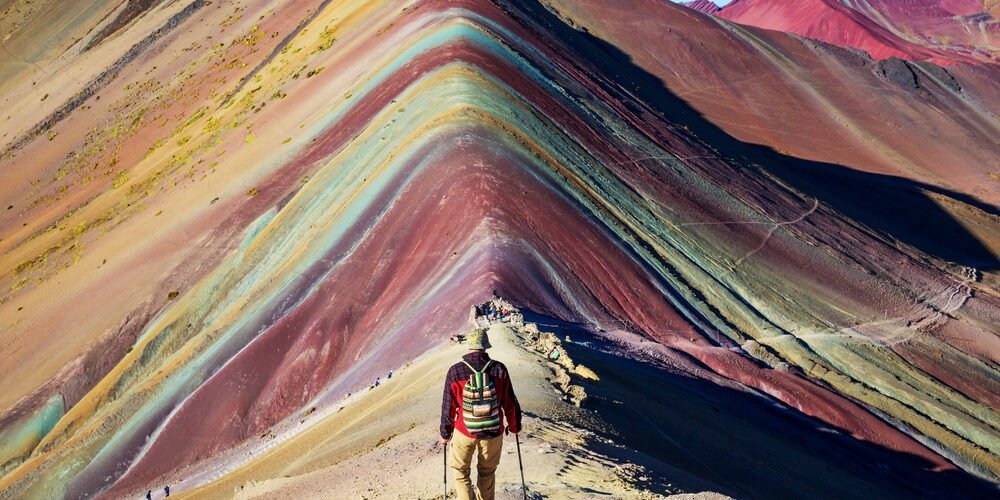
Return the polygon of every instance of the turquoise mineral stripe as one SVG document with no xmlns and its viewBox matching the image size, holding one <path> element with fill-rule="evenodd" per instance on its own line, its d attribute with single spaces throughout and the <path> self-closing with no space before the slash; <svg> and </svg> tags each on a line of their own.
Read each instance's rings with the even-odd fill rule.
<svg viewBox="0 0 1000 500">
<path fill-rule="evenodd" d="M 422 36 L 391 60 L 380 67 L 379 71 L 366 80 L 363 84 L 352 88 L 352 92 L 355 96 L 360 97 L 368 94 L 410 62 L 422 54 L 436 49 L 443 45 L 459 40 L 470 42 L 491 53 L 509 61 L 541 85 L 546 86 L 562 99 L 568 98 L 565 91 L 555 83 L 553 79 L 545 77 L 541 72 L 521 56 L 499 42 L 496 37 L 501 35 L 503 39 L 516 43 L 522 51 L 533 51 L 530 46 L 510 31 L 486 18 L 465 9 L 450 9 L 438 16 L 444 26 L 434 30 L 422 32 Z M 307 136 L 315 136 L 342 118 L 358 99 L 353 99 L 337 104 L 325 119 L 317 120 L 315 125 L 307 129 Z M 565 74 L 548 61 L 543 61 L 548 71 Z M 495 36 L 484 31 L 481 27 L 488 26 Z"/>
<path fill-rule="evenodd" d="M 157 389 L 158 397 L 151 398 L 134 417 L 109 440 L 95 459 L 99 462 L 102 457 L 109 456 L 117 448 L 117 444 L 131 437 L 142 422 L 147 420 L 139 415 L 149 415 L 162 411 L 164 402 L 171 401 L 181 392 L 186 392 L 188 396 L 211 376 L 208 367 L 230 358 L 234 355 L 233 348 L 237 351 L 245 347 L 252 336 L 259 332 L 252 332 L 245 327 L 261 322 L 260 313 L 241 316 L 243 320 L 226 332 L 221 332 L 216 341 L 210 344 L 198 357 L 187 364 Z M 238 273 L 238 265 L 245 263 L 246 248 L 242 248 L 239 252 L 223 264 L 214 286 L 208 286 L 213 290 L 224 286 L 227 277 L 233 273 Z M 295 226 L 279 221 L 273 216 L 267 216 L 271 224 L 280 223 L 283 231 Z M 222 315 L 228 303 L 224 301 L 214 301 L 218 312 L 215 316 Z M 390 176 L 375 176 L 380 181 L 375 184 L 375 188 L 381 188 L 389 182 Z M 404 155 L 396 164 L 399 169 L 408 162 L 408 155 Z M 431 159 L 425 159 L 410 173 L 411 177 L 421 170 L 420 165 L 427 163 Z M 267 267 L 258 267 L 260 275 L 274 275 L 267 272 Z M 260 282 L 252 279 L 244 279 L 240 282 L 251 284 Z M 289 202 L 289 208 L 298 203 L 298 196 Z M 241 286 L 241 295 L 250 291 Z M 279 293 L 272 296 L 271 301 L 284 294 Z M 266 236 L 259 229 L 257 237 Z M 278 245 L 267 247 L 273 251 Z M 308 211 L 303 219 L 308 222 Z M 253 278 L 255 274 L 244 275 Z M 287 231 L 291 236 L 295 231 Z M 414 147 L 410 154 L 416 152 Z M 341 233 L 347 229 L 342 227 Z M 285 241 L 293 239 L 289 237 Z M 332 245 L 333 241 L 327 242 Z"/>
<path fill-rule="evenodd" d="M 407 45 L 407 48 L 393 58 L 380 66 L 378 71 L 370 76 L 365 82 L 352 88 L 352 92 L 357 98 L 338 104 L 325 119 L 317 120 L 315 125 L 307 129 L 311 137 L 316 135 L 341 119 L 360 97 L 367 95 L 389 78 L 398 73 L 401 68 L 424 53 L 432 51 L 443 45 L 459 40 L 465 40 L 482 45 L 491 43 L 496 44 L 494 40 L 465 21 L 456 18 L 452 19 L 448 16 L 441 16 L 446 19 L 441 27 L 431 30 L 423 30 L 419 39 Z"/>
<path fill-rule="evenodd" d="M 244 296 L 260 296 L 249 293 L 255 288 L 265 293 L 257 305 L 272 312 L 296 276 L 318 260 L 356 222 L 357 216 L 379 196 L 393 177 L 410 162 L 408 157 L 424 143 L 412 143 L 400 152 L 397 138 L 407 138 L 403 125 L 428 120 L 428 115 L 414 112 L 409 120 L 389 121 L 390 128 L 384 135 L 392 139 L 384 145 L 373 137 L 365 141 L 353 163 L 329 165 L 308 183 L 298 195 L 256 235 L 269 245 L 255 246 L 254 252 L 244 248 L 223 265 L 213 284 L 202 287 L 201 293 L 213 299 L 220 290 L 237 291 L 238 295 L 230 293 L 222 300 L 198 301 L 217 306 L 202 313 L 201 323 L 212 323 Z M 495 115 L 499 118 L 519 124 L 540 147 L 569 166 L 593 164 L 594 160 L 560 134 L 558 129 L 542 121 L 529 109 L 512 101 L 510 97 L 467 80 L 458 77 L 406 102 L 414 108 L 429 110 L 447 108 L 441 104 L 471 105 Z M 157 391 L 163 400 L 171 400 L 193 389 L 210 376 L 208 367 L 229 358 L 258 332 L 252 325 L 268 323 L 255 315 L 242 315 L 243 319 L 219 334 L 213 343 Z M 386 164 L 385 172 L 372 176 L 359 191 L 328 188 L 354 184 L 369 170 L 366 166 Z M 573 197 L 580 195 L 537 162 L 531 167 L 562 186 Z M 267 291 L 259 287 L 266 276 L 285 275 L 284 285 Z M 325 220 L 322 237 L 307 238 L 309 224 Z M 508 137 L 500 137 L 505 143 L 531 159 L 533 155 Z M 442 128 L 466 127 L 472 119 L 468 117 L 456 120 Z M 476 31 L 464 26 L 455 26 L 455 32 L 478 36 Z M 329 220 L 330 207 L 348 207 Z M 143 413 L 154 413 L 153 404 L 145 407 Z M 423 142 L 431 141 L 437 134 L 429 133 Z M 392 162 L 384 162 L 389 153 L 395 155 Z M 585 206 L 589 206 L 589 199 L 580 196 Z M 416 175 L 417 169 L 410 169 L 409 176 Z M 348 203 L 347 195 L 352 195 L 356 198 Z M 377 123 L 384 113 L 372 120 Z M 130 432 L 122 432 L 117 435 L 123 437 Z"/>
<path fill-rule="evenodd" d="M 0 464 L 3 464 L 22 455 L 24 450 L 31 450 L 50 432 L 65 413 L 62 394 L 55 394 L 46 401 L 30 418 L 14 424 L 0 430 Z"/>
<path fill-rule="evenodd" d="M 247 229 L 245 238 L 239 248 L 240 250 L 245 252 L 261 232 L 274 218 L 277 214 L 277 209 L 272 208 L 256 219 Z"/>
</svg>

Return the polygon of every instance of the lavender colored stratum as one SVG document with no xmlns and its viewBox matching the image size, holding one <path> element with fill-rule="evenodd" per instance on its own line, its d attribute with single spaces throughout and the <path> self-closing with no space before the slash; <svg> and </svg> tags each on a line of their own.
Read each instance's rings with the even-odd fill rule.
<svg viewBox="0 0 1000 500">
<path fill-rule="evenodd" d="M 447 339 L 470 328 L 469 310 L 497 294 L 518 311 L 518 322 L 496 329 L 496 356 L 507 363 L 527 414 L 522 441 L 529 494 L 559 498 L 703 493 L 708 497 L 987 497 L 999 494 L 1000 467 L 1000 2 L 990 0 L 736 1 L 720 9 L 655 0 L 88 0 L 0 0 L 0 498 L 140 498 L 147 490 L 199 497 L 441 498 L 441 454 L 434 450 L 443 373 L 462 351 Z M 516 454 L 504 454 L 497 487 L 512 499 L 521 495 Z"/>
</svg>

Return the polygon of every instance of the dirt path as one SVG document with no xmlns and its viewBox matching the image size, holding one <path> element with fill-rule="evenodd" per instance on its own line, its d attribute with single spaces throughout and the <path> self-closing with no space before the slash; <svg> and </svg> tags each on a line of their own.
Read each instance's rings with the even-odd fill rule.
<svg viewBox="0 0 1000 500">
<path fill-rule="evenodd" d="M 436 444 L 441 386 L 448 367 L 461 357 L 465 349 L 455 342 L 420 358 L 380 386 L 354 398 L 340 410 L 335 409 L 308 428 L 293 434 L 284 431 L 270 448 L 229 458 L 234 462 L 213 464 L 214 474 L 205 474 L 205 465 L 198 476 L 189 475 L 187 482 L 177 477 L 177 496 L 257 498 L 441 498 L 444 486 L 442 448 Z M 595 418 L 572 404 L 581 397 L 582 388 L 571 383 L 583 373 L 593 381 L 600 373 L 576 366 L 554 336 L 541 333 L 515 316 L 512 324 L 496 324 L 490 328 L 491 356 L 507 365 L 525 415 L 524 430 L 520 436 L 527 488 L 532 498 L 592 498 L 599 495 L 615 498 L 658 498 L 681 490 L 649 473 L 643 457 L 623 458 L 628 452 L 576 425 L 582 419 Z M 514 435 L 504 439 L 503 459 L 497 473 L 497 498 L 521 498 L 521 484 Z M 193 476 L 209 482 L 195 487 Z M 449 469 L 449 498 L 454 495 Z"/>
</svg>

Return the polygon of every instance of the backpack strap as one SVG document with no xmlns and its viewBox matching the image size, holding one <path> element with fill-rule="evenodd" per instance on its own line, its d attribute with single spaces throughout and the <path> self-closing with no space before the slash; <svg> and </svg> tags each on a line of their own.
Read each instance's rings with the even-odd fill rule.
<svg viewBox="0 0 1000 500">
<path fill-rule="evenodd" d="M 482 370 L 477 370 L 469 363 L 462 358 L 462 362 L 471 370 L 476 374 L 481 375 L 487 371 L 491 365 L 493 361 L 491 358 L 484 366 Z"/>
<path fill-rule="evenodd" d="M 476 370 L 466 361 L 463 358 L 462 361 L 469 369 L 473 371 L 472 380 L 475 380 L 475 385 L 478 390 L 481 398 L 485 387 L 489 379 L 486 373 L 493 361 L 492 359 L 488 360 L 482 370 Z"/>
</svg>

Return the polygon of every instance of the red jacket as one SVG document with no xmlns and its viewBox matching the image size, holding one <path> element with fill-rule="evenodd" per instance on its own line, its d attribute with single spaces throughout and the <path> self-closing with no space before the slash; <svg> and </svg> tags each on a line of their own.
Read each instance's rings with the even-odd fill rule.
<svg viewBox="0 0 1000 500">
<path fill-rule="evenodd" d="M 473 437 L 466 428 L 461 413 L 462 391 L 473 372 L 464 363 L 458 362 L 450 368 L 445 380 L 441 410 L 440 435 L 444 438 L 450 438 L 455 428 L 469 438 Z M 502 430 L 506 419 L 508 431 L 517 433 L 521 430 L 521 410 L 510 381 L 508 372 L 504 364 L 494 360 L 487 372 L 492 380 L 497 393 L 500 410 L 500 426 Z M 477 370 L 481 370 L 490 359 L 486 351 L 474 351 L 463 356 L 464 360 Z M 480 432 L 475 437 L 488 438 L 498 436 L 501 432 Z"/>
</svg>

